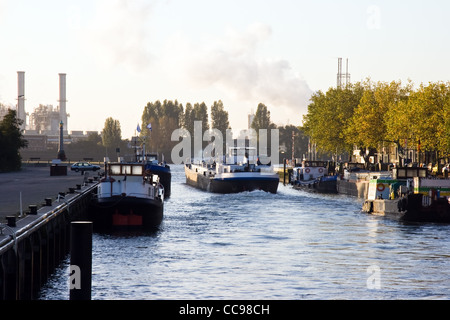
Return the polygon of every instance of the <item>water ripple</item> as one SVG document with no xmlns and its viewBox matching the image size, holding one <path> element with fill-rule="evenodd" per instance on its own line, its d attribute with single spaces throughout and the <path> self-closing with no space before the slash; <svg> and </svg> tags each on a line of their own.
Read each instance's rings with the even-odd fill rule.
<svg viewBox="0 0 450 320">
<path fill-rule="evenodd" d="M 94 235 L 92 299 L 352 299 L 448 299 L 450 295 L 450 250 L 447 245 L 450 239 L 450 226 L 434 224 L 409 224 L 361 213 L 361 202 L 357 199 L 340 195 L 321 195 L 302 192 L 280 185 L 278 194 L 269 194 L 259 191 L 228 195 L 211 194 L 186 186 L 182 166 L 174 166 L 172 196 L 165 204 L 165 217 L 159 232 L 151 235 L 128 234 L 116 235 Z M 68 299 L 68 262 L 66 260 L 42 290 L 41 299 Z M 379 287 L 370 287 L 371 270 L 379 270 Z"/>
</svg>

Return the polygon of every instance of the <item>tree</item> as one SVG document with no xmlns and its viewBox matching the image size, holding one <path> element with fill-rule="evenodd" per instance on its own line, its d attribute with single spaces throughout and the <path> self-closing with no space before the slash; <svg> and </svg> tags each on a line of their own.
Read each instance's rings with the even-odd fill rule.
<svg viewBox="0 0 450 320">
<path fill-rule="evenodd" d="M 450 85 L 449 81 L 446 85 L 445 97 L 443 105 L 442 116 L 443 120 L 440 124 L 439 131 L 441 133 L 440 138 L 439 148 L 441 152 L 441 156 L 448 156 L 450 153 Z"/>
<path fill-rule="evenodd" d="M 194 114 L 193 120 L 196 121 L 201 121 L 202 123 L 202 133 L 203 133 L 209 129 L 208 113 L 208 109 L 205 103 L 203 101 L 202 103 L 198 103 L 194 104 L 193 112 Z"/>
<path fill-rule="evenodd" d="M 228 112 L 224 110 L 224 108 L 223 104 L 221 100 L 217 101 L 214 101 L 213 105 L 211 107 L 211 115 L 212 129 L 217 129 L 222 135 L 222 144 L 220 147 L 225 154 L 227 153 L 226 146 L 226 133 L 227 129 L 231 129 L 228 118 Z"/>
<path fill-rule="evenodd" d="M 28 143 L 23 137 L 20 127 L 22 125 L 23 121 L 16 116 L 16 111 L 11 109 L 8 112 L 0 123 L 0 172 L 18 171 L 21 167 L 21 157 L 19 151 L 22 148 L 27 147 Z"/>
<path fill-rule="evenodd" d="M 231 128 L 230 127 L 228 117 L 228 112 L 224 110 L 224 108 L 223 104 L 221 100 L 217 101 L 214 101 L 213 105 L 211 107 L 211 114 L 212 128 L 218 129 L 222 134 L 224 138 L 225 136 L 226 130 Z"/>
<path fill-rule="evenodd" d="M 308 138 L 303 132 L 302 128 L 292 125 L 287 125 L 285 126 L 279 126 L 279 145 L 284 147 L 280 152 L 280 159 L 286 158 L 287 159 L 292 159 L 292 136 L 294 133 L 294 158 L 302 158 L 304 153 L 305 155 L 308 150 Z"/>
<path fill-rule="evenodd" d="M 177 102 L 179 101 L 164 100 L 162 104 L 159 100 L 153 103 L 149 102 L 144 109 L 142 117 L 142 130 L 140 133 L 141 140 L 146 143 L 146 150 L 149 152 L 157 152 L 161 158 L 164 156 L 164 160 L 171 161 L 170 157 L 172 149 L 176 143 L 171 141 L 171 135 L 174 130 L 180 128 L 183 122 L 183 106 Z M 149 127 L 151 124 L 151 130 Z"/>
<path fill-rule="evenodd" d="M 355 110 L 354 114 L 347 129 L 347 142 L 370 149 L 374 149 L 378 148 L 380 143 L 391 141 L 388 137 L 392 138 L 389 134 L 387 127 L 387 118 L 390 110 L 394 109 L 402 98 L 403 93 L 401 82 L 394 82 L 388 83 L 379 82 L 375 85 L 368 83 L 359 104 Z"/>
<path fill-rule="evenodd" d="M 443 83 L 429 83 L 428 86 L 421 85 L 418 90 L 411 94 L 408 105 L 410 109 L 410 118 L 413 125 L 411 132 L 414 143 L 418 146 L 420 141 L 420 151 L 428 152 L 441 150 L 444 153 L 448 152 L 449 134 L 447 130 L 449 122 L 446 116 L 450 107 L 450 90 L 449 86 Z"/>
<path fill-rule="evenodd" d="M 276 129 L 276 125 L 271 121 L 270 116 L 270 112 L 267 107 L 263 103 L 259 103 L 253 120 L 251 126 L 251 128 L 255 130 L 257 138 L 258 144 L 258 154 L 261 156 L 268 155 L 270 150 L 272 150 L 272 140 L 271 129 Z M 266 141 L 260 137 L 260 129 L 267 129 Z M 274 156 L 271 151 L 270 157 Z M 277 150 L 277 158 L 278 154 L 279 150 Z M 274 144 L 274 149 L 277 146 Z M 279 143 L 279 141 L 276 142 Z"/>
<path fill-rule="evenodd" d="M 256 131 L 257 135 L 259 135 L 259 129 L 272 129 L 276 128 L 275 124 L 272 123 L 270 117 L 270 112 L 267 107 L 263 103 L 259 103 L 254 118 L 252 122 L 251 127 L 252 128 Z"/>
<path fill-rule="evenodd" d="M 184 114 L 183 123 L 183 127 L 192 135 L 193 135 L 194 129 L 194 112 L 193 107 L 191 103 L 187 103 L 186 106 Z"/>
<path fill-rule="evenodd" d="M 332 154 L 346 152 L 350 152 L 353 146 L 348 140 L 347 135 L 352 133 L 347 129 L 355 109 L 358 105 L 364 90 L 361 83 L 358 83 L 349 85 L 344 88 L 331 88 L 325 93 L 318 91 L 311 96 L 311 102 L 308 106 L 308 113 L 303 119 L 303 127 L 306 133 L 317 146 L 318 151 Z"/>
<path fill-rule="evenodd" d="M 152 102 L 148 102 L 143 111 L 141 119 L 141 130 L 142 130 L 139 134 L 142 140 L 146 137 L 150 137 L 150 139 L 146 141 L 146 146 L 147 150 L 151 150 L 153 152 L 159 152 L 161 141 L 160 119 L 162 111 L 162 107 L 161 102 L 158 100 L 153 103 Z M 146 126 L 151 125 L 151 130 Z"/>
<path fill-rule="evenodd" d="M 105 120 L 105 122 L 104 127 L 102 131 L 102 144 L 108 149 L 116 148 L 120 146 L 121 142 L 121 130 L 120 123 L 118 120 L 114 120 L 111 116 Z"/>
<path fill-rule="evenodd" d="M 350 151 L 356 145 L 365 154 L 374 155 L 380 148 L 395 143 L 400 157 L 407 156 L 403 148 L 416 149 L 421 153 L 421 161 L 430 162 L 440 157 L 449 156 L 450 152 L 450 83 L 437 82 L 426 85 L 422 84 L 415 91 L 411 82 L 404 85 L 399 81 L 371 83 L 370 79 L 363 83 L 358 83 L 342 89 L 331 88 L 325 93 L 319 91 L 313 94 L 307 113 L 303 121 L 305 131 L 317 145 L 320 150 L 329 152 Z"/>
<path fill-rule="evenodd" d="M 412 84 L 408 83 L 407 87 L 399 87 L 397 96 L 394 97 L 395 101 L 391 102 L 388 109 L 385 114 L 384 120 L 385 124 L 386 132 L 385 136 L 388 141 L 407 141 L 411 139 L 413 132 L 412 128 L 413 126 L 413 110 L 411 110 L 409 98 L 413 93 L 412 88 Z"/>
</svg>

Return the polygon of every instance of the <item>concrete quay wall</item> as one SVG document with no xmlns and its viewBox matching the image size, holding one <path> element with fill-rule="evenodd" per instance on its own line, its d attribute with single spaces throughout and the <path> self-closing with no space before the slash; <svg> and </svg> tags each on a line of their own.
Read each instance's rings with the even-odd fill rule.
<svg viewBox="0 0 450 320">
<path fill-rule="evenodd" d="M 343 194 L 352 196 L 357 197 L 362 199 L 366 199 L 367 197 L 368 191 L 369 181 L 362 181 L 356 182 L 350 181 L 346 181 L 338 179 L 337 182 L 337 190 L 339 194 Z"/>
<path fill-rule="evenodd" d="M 9 216 L 6 223 L 0 223 L 0 300 L 28 300 L 35 299 L 40 289 L 54 270 L 70 251 L 70 225 L 71 221 L 83 220 L 88 210 L 90 198 L 96 189 L 98 179 L 91 178 L 82 184 L 78 184 L 65 193 L 58 194 L 59 199 L 45 198 L 46 203 L 40 208 L 36 205 L 29 206 L 30 212 L 24 217 Z"/>
</svg>

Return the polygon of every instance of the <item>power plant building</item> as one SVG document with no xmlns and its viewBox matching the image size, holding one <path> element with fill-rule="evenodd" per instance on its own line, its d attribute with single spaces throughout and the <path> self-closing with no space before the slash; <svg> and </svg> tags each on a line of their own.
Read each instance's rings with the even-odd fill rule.
<svg viewBox="0 0 450 320">
<path fill-rule="evenodd" d="M 72 131 L 69 136 L 68 127 L 68 118 L 71 116 L 67 113 L 66 78 L 66 73 L 59 73 L 59 94 L 58 105 L 54 106 L 50 104 L 41 104 L 34 109 L 32 113 L 27 113 L 25 109 L 26 96 L 25 93 L 25 71 L 18 71 L 18 90 L 16 110 L 17 118 L 23 121 L 21 126 L 25 139 L 29 142 L 27 150 L 39 150 L 46 149 L 49 145 L 59 144 L 60 127 L 60 123 L 63 122 L 63 127 L 64 143 L 69 143 L 85 139 L 92 131 L 87 132 L 83 135 L 83 131 Z M 10 107 L 0 104 L 0 121 L 6 115 Z"/>
</svg>

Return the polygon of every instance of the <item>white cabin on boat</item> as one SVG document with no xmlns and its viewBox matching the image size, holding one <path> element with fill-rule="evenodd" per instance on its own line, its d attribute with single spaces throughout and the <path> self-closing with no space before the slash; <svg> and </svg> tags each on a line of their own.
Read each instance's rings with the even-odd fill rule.
<svg viewBox="0 0 450 320">
<path fill-rule="evenodd" d="M 301 167 L 297 167 L 293 168 L 293 173 L 292 178 L 294 181 L 297 180 L 303 181 L 314 180 L 329 174 L 328 173 L 327 162 L 325 161 L 303 161 Z"/>
<path fill-rule="evenodd" d="M 116 196 L 120 196 L 137 197 L 153 199 L 157 197 L 164 198 L 164 190 L 159 182 L 159 176 L 145 171 L 145 165 L 141 163 L 113 163 L 107 165 L 107 176 L 101 180 L 98 189 L 98 199 Z"/>
</svg>

